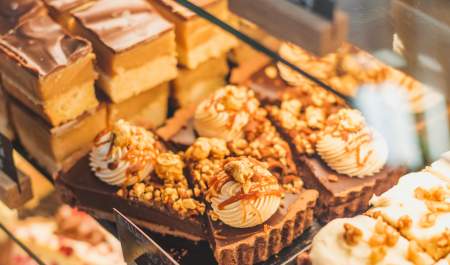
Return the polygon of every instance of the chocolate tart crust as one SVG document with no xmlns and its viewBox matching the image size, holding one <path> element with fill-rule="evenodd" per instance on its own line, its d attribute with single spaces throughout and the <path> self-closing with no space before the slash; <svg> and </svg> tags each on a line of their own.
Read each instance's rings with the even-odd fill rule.
<svg viewBox="0 0 450 265">
<path fill-rule="evenodd" d="M 140 224 L 152 231 L 185 238 L 194 241 L 204 240 L 204 221 L 202 216 L 191 217 L 182 219 L 166 209 L 155 206 L 138 201 L 125 199 L 116 195 L 117 187 L 111 186 L 98 180 L 92 172 L 89 165 L 89 157 L 86 156 L 79 161 L 66 173 L 61 175 L 57 181 L 60 188 L 60 195 L 64 202 L 84 209 L 88 209 L 92 212 L 107 213 L 111 213 L 114 207 L 130 218 L 140 220 Z"/>
<path fill-rule="evenodd" d="M 210 238 L 210 243 L 214 251 L 214 255 L 219 264 L 225 264 L 230 265 L 239 264 L 245 265 L 265 261 L 271 256 L 280 252 L 280 250 L 290 245 L 294 239 L 301 235 L 313 222 L 313 212 L 318 194 L 315 190 L 305 190 L 299 194 L 286 194 L 283 200 L 284 204 L 289 204 L 285 209 L 279 209 L 265 224 L 250 228 L 240 229 L 229 227 L 220 222 L 214 221 L 208 218 L 208 226 Z"/>
</svg>

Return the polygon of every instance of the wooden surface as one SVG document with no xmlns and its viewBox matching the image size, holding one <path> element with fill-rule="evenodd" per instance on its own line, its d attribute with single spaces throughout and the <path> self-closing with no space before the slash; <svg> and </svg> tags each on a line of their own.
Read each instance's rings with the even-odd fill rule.
<svg viewBox="0 0 450 265">
<path fill-rule="evenodd" d="M 22 206 L 33 197 L 30 177 L 25 175 L 18 169 L 18 177 L 20 185 L 20 191 L 17 184 L 8 176 L 2 171 L 0 171 L 0 199 L 4 204 L 10 208 L 14 209 Z"/>
<path fill-rule="evenodd" d="M 240 16 L 251 21 L 269 33 L 278 38 L 292 42 L 320 56 L 334 51 L 345 41 L 348 31 L 348 18 L 343 12 L 335 10 L 334 21 L 329 21 L 305 9 L 300 6 L 287 1 L 273 0 L 229 0 L 230 10 Z"/>
</svg>

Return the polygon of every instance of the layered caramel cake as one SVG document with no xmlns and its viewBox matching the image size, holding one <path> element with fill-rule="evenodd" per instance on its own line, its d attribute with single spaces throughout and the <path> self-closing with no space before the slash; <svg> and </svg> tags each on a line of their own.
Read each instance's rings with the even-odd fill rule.
<svg viewBox="0 0 450 265">
<path fill-rule="evenodd" d="M 194 69 L 180 68 L 177 78 L 172 82 L 173 90 L 173 96 L 177 106 L 184 107 L 197 103 L 206 98 L 216 90 L 224 86 L 226 82 L 226 78 L 229 70 L 226 56 L 223 55 L 219 57 L 210 59 L 200 64 Z"/>
<path fill-rule="evenodd" d="M 168 111 L 169 93 L 169 83 L 164 83 L 152 89 L 139 94 L 119 103 L 107 102 L 108 112 L 108 118 L 109 124 L 113 124 L 116 121 L 122 119 L 129 121 L 133 124 L 147 128 L 156 128 L 162 125 L 166 120 Z"/>
<path fill-rule="evenodd" d="M 219 57 L 236 45 L 237 41 L 230 35 L 218 27 L 198 16 L 188 9 L 180 5 L 173 0 L 149 0 L 165 18 L 175 24 L 177 46 L 178 60 L 180 64 L 188 68 L 192 69 L 196 68 L 199 64 L 206 61 L 211 58 Z M 216 17 L 223 20 L 228 21 L 229 13 L 226 0 L 194 0 L 192 3 L 204 9 Z"/>
<path fill-rule="evenodd" d="M 37 0 L 0 0 L 0 34 L 4 34 L 29 18 L 41 15 L 45 15 L 46 11 L 41 1 Z"/>
<path fill-rule="evenodd" d="M 118 103 L 174 78 L 177 72 L 176 65 L 176 56 L 175 37 L 173 25 L 162 17 L 144 0 L 123 1 L 119 0 L 100 0 L 93 3 L 86 8 L 73 11 L 72 15 L 76 18 L 76 22 L 71 31 L 88 39 L 92 42 L 100 71 L 100 77 L 97 83 L 113 102 Z"/>
<path fill-rule="evenodd" d="M 101 104 L 97 107 L 86 112 L 71 121 L 56 127 L 50 126 L 47 122 L 24 106 L 18 100 L 10 100 L 11 118 L 19 139 L 29 154 L 51 175 L 55 177 L 59 171 L 68 169 L 79 159 L 89 152 L 93 141 L 97 134 L 106 128 L 107 124 L 107 114 L 105 105 Z"/>
<path fill-rule="evenodd" d="M 140 127 L 134 126 L 120 119 L 108 129 L 98 135 L 90 155 L 78 161 L 70 171 L 59 179 L 64 200 L 71 203 L 111 218 L 111 210 L 115 208 L 145 227 L 158 233 L 181 237 L 196 241 L 204 239 L 203 215 L 205 211 L 205 205 L 194 197 L 193 191 L 189 186 L 184 171 L 185 165 L 182 154 L 173 153 L 167 150 L 163 143 L 159 141 L 155 134 Z"/>
<path fill-rule="evenodd" d="M 94 81 L 97 75 L 93 66 L 94 57 L 90 43 L 82 39 L 68 35 L 61 27 L 46 16 L 38 16 L 29 19 L 0 38 L 0 69 L 3 87 L 8 93 L 22 102 L 29 108 L 55 126 L 74 119 L 86 111 L 95 108 L 98 104 L 94 90 Z"/>
</svg>

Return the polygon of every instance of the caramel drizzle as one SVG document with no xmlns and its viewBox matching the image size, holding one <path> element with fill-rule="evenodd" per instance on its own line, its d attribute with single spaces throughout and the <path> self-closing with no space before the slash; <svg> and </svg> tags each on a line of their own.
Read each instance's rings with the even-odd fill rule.
<svg viewBox="0 0 450 265">
<path fill-rule="evenodd" d="M 369 160 L 370 156 L 373 154 L 373 150 L 369 150 L 369 152 L 363 157 L 361 157 L 361 149 L 364 144 L 368 144 L 373 140 L 372 136 L 368 133 L 364 133 L 366 134 L 362 134 L 357 137 L 353 138 L 348 144 L 345 149 L 345 155 L 354 151 L 356 152 L 356 156 L 357 166 L 359 167 L 363 167 L 365 163 Z"/>
<path fill-rule="evenodd" d="M 283 192 L 281 191 L 283 190 L 272 190 L 268 191 L 256 191 L 247 193 L 243 193 L 241 192 L 234 195 L 219 204 L 218 207 L 222 211 L 226 206 L 238 201 L 245 200 L 255 200 L 261 197 L 268 196 L 276 196 L 281 197 Z"/>
</svg>

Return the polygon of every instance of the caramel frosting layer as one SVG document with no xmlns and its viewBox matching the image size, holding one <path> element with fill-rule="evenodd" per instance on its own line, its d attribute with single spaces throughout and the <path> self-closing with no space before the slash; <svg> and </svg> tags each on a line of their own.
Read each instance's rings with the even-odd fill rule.
<svg viewBox="0 0 450 265">
<path fill-rule="evenodd" d="M 228 160 L 224 165 L 223 170 L 216 175 L 210 182 L 210 188 L 207 194 L 207 198 L 210 202 L 213 210 L 212 215 L 216 217 L 224 223 L 232 227 L 241 228 L 253 227 L 263 223 L 269 219 L 278 209 L 281 202 L 282 190 L 276 178 L 265 168 L 253 159 L 241 157 Z"/>
<path fill-rule="evenodd" d="M 142 128 L 131 125 L 122 120 L 115 123 L 111 129 L 103 132 L 97 136 L 94 147 L 90 154 L 90 165 L 92 170 L 99 179 L 107 184 L 119 186 L 128 186 L 147 178 L 154 167 L 153 162 L 160 151 L 155 136 L 150 132 Z"/>
<path fill-rule="evenodd" d="M 310 257 L 313 265 L 327 265 L 332 264 L 337 265 L 360 264 L 375 264 L 379 265 L 402 264 L 418 265 L 433 264 L 433 260 L 413 243 L 399 235 L 397 231 L 380 220 L 376 220 L 363 215 L 352 218 L 335 219 L 322 228 L 313 239 Z"/>
<path fill-rule="evenodd" d="M 81 38 L 73 37 L 65 33 L 61 26 L 54 22 L 47 16 L 38 16 L 30 19 L 23 23 L 15 29 L 4 35 L 0 40 L 0 50 L 10 58 L 20 64 L 31 73 L 44 77 L 53 72 L 74 62 L 78 59 L 88 55 L 92 50 L 91 44 Z"/>
<path fill-rule="evenodd" d="M 195 129 L 200 136 L 207 137 L 211 137 L 223 139 L 227 141 L 238 139 L 243 137 L 243 130 L 249 121 L 250 119 L 250 115 L 258 109 L 259 104 L 252 91 L 245 87 L 237 87 L 231 85 L 219 90 L 212 96 L 208 99 L 200 103 L 200 104 L 196 110 L 194 118 L 194 125 Z"/>
<path fill-rule="evenodd" d="M 325 127 L 324 132 L 316 146 L 316 151 L 325 162 L 329 166 L 337 172 L 348 176 L 361 178 L 373 175 L 381 171 L 387 161 L 388 153 L 387 145 L 384 139 L 379 133 L 372 129 L 365 126 L 364 119 L 358 110 L 342 109 L 336 114 L 329 117 L 327 126 Z"/>
<path fill-rule="evenodd" d="M 163 33 L 173 28 L 173 25 L 160 16 L 145 0 L 99 0 L 87 9 L 76 12 L 74 12 L 74 16 L 79 20 L 84 27 L 96 35 L 98 39 L 114 52 L 121 52 L 131 48 L 138 44 L 155 39 Z"/>
<path fill-rule="evenodd" d="M 4 34 L 18 25 L 22 21 L 26 19 L 45 12 L 45 10 L 42 4 L 39 0 L 0 0 L 0 34 Z"/>
</svg>

